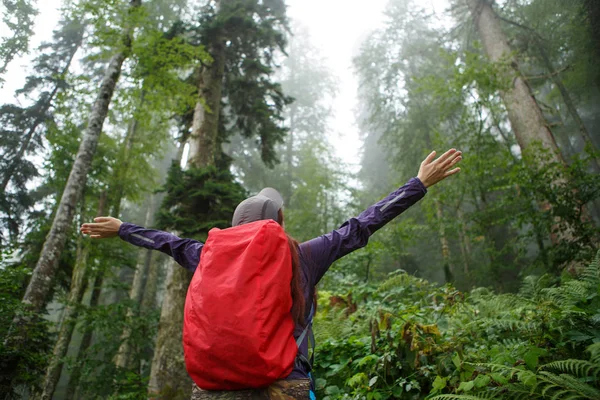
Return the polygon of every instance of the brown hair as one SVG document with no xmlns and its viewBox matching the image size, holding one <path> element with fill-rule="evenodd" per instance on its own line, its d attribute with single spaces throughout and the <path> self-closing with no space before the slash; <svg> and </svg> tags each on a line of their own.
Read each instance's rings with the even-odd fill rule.
<svg viewBox="0 0 600 400">
<path fill-rule="evenodd" d="M 299 252 L 299 247 L 298 242 L 289 235 L 287 235 L 292 261 L 292 272 L 291 291 L 293 303 L 291 312 L 293 319 L 296 324 L 304 324 L 305 302 L 303 291 L 302 289 L 300 261 Z"/>
</svg>

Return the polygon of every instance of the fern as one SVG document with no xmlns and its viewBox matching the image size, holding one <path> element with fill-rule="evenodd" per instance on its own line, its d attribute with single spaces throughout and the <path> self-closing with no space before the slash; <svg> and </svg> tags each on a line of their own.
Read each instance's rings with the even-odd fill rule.
<svg viewBox="0 0 600 400">
<path fill-rule="evenodd" d="M 552 362 L 541 366 L 541 370 L 550 369 L 555 370 L 560 372 L 567 373 L 579 377 L 585 377 L 600 372 L 600 366 L 599 364 L 583 360 L 575 359 L 567 359 L 569 360 L 564 360 Z"/>
<path fill-rule="evenodd" d="M 580 276 L 583 281 L 588 283 L 593 287 L 597 287 L 600 283 L 600 250 L 599 250 L 593 260 L 588 267 L 584 269 Z"/>
<path fill-rule="evenodd" d="M 537 377 L 540 381 L 538 385 L 543 387 L 541 392 L 544 397 L 550 392 L 556 391 L 551 398 L 553 399 L 562 399 L 566 395 L 575 396 L 574 399 L 578 395 L 583 398 L 600 399 L 600 390 L 597 389 L 577 379 L 571 375 L 564 374 L 558 375 L 545 371 L 540 371 Z M 556 397 L 559 392 L 561 397 Z"/>
<path fill-rule="evenodd" d="M 444 394 L 435 396 L 430 398 L 429 400 L 471 400 L 490 399 L 497 398 L 498 393 L 478 393 L 480 394 L 470 395 Z"/>
<path fill-rule="evenodd" d="M 585 350 L 591 354 L 590 361 L 595 364 L 600 364 L 600 342 L 591 345 Z"/>
</svg>

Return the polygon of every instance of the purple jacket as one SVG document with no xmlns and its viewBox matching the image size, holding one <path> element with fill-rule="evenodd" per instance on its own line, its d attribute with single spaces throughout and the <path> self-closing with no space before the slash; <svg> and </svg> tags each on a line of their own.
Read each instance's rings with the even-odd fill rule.
<svg viewBox="0 0 600 400">
<path fill-rule="evenodd" d="M 307 314 L 311 308 L 315 287 L 332 264 L 340 258 L 366 245 L 370 236 L 376 231 L 421 199 L 427 192 L 426 188 L 418 178 L 412 178 L 403 186 L 390 194 L 382 200 L 366 209 L 357 217 L 349 219 L 336 230 L 300 244 L 299 253 L 303 277 L 303 284 Z M 134 245 L 160 251 L 172 257 L 182 266 L 190 271 L 194 272 L 199 264 L 203 243 L 190 239 L 183 239 L 166 232 L 148 229 L 129 223 L 123 223 L 120 228 L 119 235 L 122 239 Z M 288 379 L 308 378 L 308 371 L 296 367 Z M 308 351 L 308 339 L 306 338 L 301 345 L 299 351 L 307 357 Z M 298 338 L 305 327 L 299 325 L 295 327 L 294 337 Z"/>
</svg>

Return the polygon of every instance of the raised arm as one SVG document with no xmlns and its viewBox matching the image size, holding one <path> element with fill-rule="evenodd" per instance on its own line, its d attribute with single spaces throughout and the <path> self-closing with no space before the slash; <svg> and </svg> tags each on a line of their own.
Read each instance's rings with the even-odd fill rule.
<svg viewBox="0 0 600 400">
<path fill-rule="evenodd" d="M 81 230 L 82 234 L 88 234 L 92 238 L 97 239 L 114 237 L 118 236 L 123 240 L 137 246 L 160 251 L 170 256 L 183 267 L 194 272 L 198 265 L 203 244 L 195 240 L 180 238 L 170 233 L 162 231 L 144 228 L 131 223 L 123 222 L 115 218 L 109 217 L 97 217 L 94 223 L 87 223 L 82 225 Z"/>
<path fill-rule="evenodd" d="M 312 285 L 316 285 L 334 261 L 366 245 L 371 235 L 375 232 L 425 196 L 428 187 L 460 171 L 459 167 L 452 169 L 462 158 L 461 152 L 451 149 L 434 161 L 436 153 L 432 152 L 421 164 L 418 176 L 409 180 L 406 184 L 390 194 L 384 199 L 369 207 L 358 216 L 350 219 L 344 223 L 336 230 L 303 243 L 300 246 L 301 253 L 311 270 Z"/>
</svg>

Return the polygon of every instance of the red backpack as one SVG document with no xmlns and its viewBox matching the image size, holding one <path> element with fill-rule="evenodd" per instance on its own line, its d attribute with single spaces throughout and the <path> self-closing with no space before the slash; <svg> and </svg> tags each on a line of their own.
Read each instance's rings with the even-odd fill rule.
<svg viewBox="0 0 600 400">
<path fill-rule="evenodd" d="M 184 353 L 187 371 L 199 388 L 207 390 L 234 390 L 265 387 L 277 380 L 285 378 L 291 373 L 297 353 L 297 345 L 293 337 L 294 323 L 291 314 L 292 301 L 290 285 L 292 277 L 291 258 L 287 237 L 281 226 L 272 220 L 263 220 L 223 230 L 212 229 L 202 250 L 200 262 L 188 290 L 185 306 L 183 336 Z"/>
</svg>

